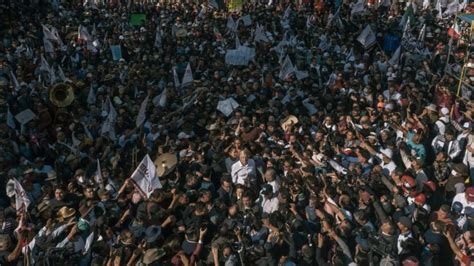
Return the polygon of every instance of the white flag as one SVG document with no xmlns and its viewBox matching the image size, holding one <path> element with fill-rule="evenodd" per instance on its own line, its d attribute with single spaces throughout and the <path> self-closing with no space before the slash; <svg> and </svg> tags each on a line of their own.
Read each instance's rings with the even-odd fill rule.
<svg viewBox="0 0 474 266">
<path fill-rule="evenodd" d="M 357 38 L 357 42 L 358 41 L 365 47 L 363 48 L 367 48 L 374 44 L 376 42 L 376 38 L 375 33 L 374 33 L 369 25 L 368 24 Z"/>
<path fill-rule="evenodd" d="M 423 24 L 422 29 L 420 31 L 418 39 L 419 42 L 424 42 L 425 37 L 426 25 L 427 24 Z"/>
<path fill-rule="evenodd" d="M 117 117 L 117 113 L 109 97 L 107 98 L 108 104 L 108 114 L 106 119 L 103 123 L 101 128 L 101 132 L 102 136 L 107 134 L 108 136 L 111 140 L 115 140 L 116 139 L 115 130 L 115 124 Z"/>
<path fill-rule="evenodd" d="M 161 106 L 159 107 L 164 107 L 166 106 L 167 98 L 167 89 L 165 88 L 159 95 L 155 96 L 152 100 L 153 105 L 156 107 Z"/>
<path fill-rule="evenodd" d="M 49 40 L 53 40 L 56 41 L 56 37 L 54 35 L 51 31 L 52 30 L 50 30 L 46 27 L 48 26 L 42 25 L 43 34 L 43 38 L 45 38 Z"/>
<path fill-rule="evenodd" d="M 30 201 L 25 191 L 18 180 L 14 178 L 10 180 L 9 180 L 7 184 L 7 196 L 11 197 L 15 195 L 15 203 L 17 212 L 19 212 L 26 211 L 29 205 L 30 205 Z"/>
<path fill-rule="evenodd" d="M 54 40 L 61 46 L 65 45 L 64 44 L 61 39 L 59 35 L 59 34 L 58 30 L 54 27 L 51 27 L 51 33 L 54 37 Z"/>
<path fill-rule="evenodd" d="M 156 30 L 154 46 L 155 47 L 160 49 L 162 47 L 162 43 L 161 30 L 159 23 L 156 28 Z"/>
<path fill-rule="evenodd" d="M 388 64 L 394 66 L 392 65 L 397 65 L 399 64 L 399 60 L 401 55 L 401 45 L 400 45 L 393 54 L 391 58 L 389 59 Z"/>
<path fill-rule="evenodd" d="M 236 23 L 232 17 L 233 16 L 229 16 L 228 19 L 227 23 L 227 27 L 228 33 L 232 33 L 231 34 L 235 32 L 238 25 Z"/>
<path fill-rule="evenodd" d="M 247 16 L 244 16 L 241 18 L 244 24 L 244 26 L 250 26 L 252 24 L 252 20 L 250 15 L 245 15 Z"/>
<path fill-rule="evenodd" d="M 295 74 L 297 79 L 300 80 L 304 79 L 309 77 L 309 75 L 308 71 L 299 70 L 295 69 Z"/>
<path fill-rule="evenodd" d="M 43 43 L 45 52 L 48 53 L 54 53 L 54 47 L 51 41 L 46 38 L 43 38 Z"/>
<path fill-rule="evenodd" d="M 87 99 L 87 103 L 90 105 L 95 104 L 96 100 L 96 96 L 92 85 L 91 84 Z"/>
<path fill-rule="evenodd" d="M 173 67 L 173 73 L 174 83 L 175 89 L 178 89 L 180 86 L 179 78 L 177 73 L 176 71 L 176 67 Z"/>
<path fill-rule="evenodd" d="M 147 154 L 142 160 L 136 169 L 131 175 L 131 179 L 140 190 L 141 190 L 148 198 L 154 190 L 162 187 L 159 179 L 156 173 L 156 169 L 154 164 L 149 155 Z"/>
<path fill-rule="evenodd" d="M 283 16 L 283 20 L 285 20 L 289 18 L 291 14 L 291 7 L 289 4 L 285 11 Z"/>
<path fill-rule="evenodd" d="M 213 8 L 215 9 L 219 9 L 219 8 L 218 4 L 216 0 L 208 0 L 208 5 Z"/>
<path fill-rule="evenodd" d="M 236 49 L 240 48 L 241 44 L 239 38 L 238 39 L 238 35 L 236 32 L 235 37 L 235 48 L 236 46 L 235 50 Z"/>
<path fill-rule="evenodd" d="M 295 69 L 288 55 L 287 55 L 282 65 L 280 70 L 279 77 L 282 80 L 284 80 L 288 78 L 295 70 Z"/>
<path fill-rule="evenodd" d="M 264 31 L 263 27 L 258 24 L 257 24 L 255 32 L 255 36 L 254 41 L 257 42 L 269 42 L 269 40 Z"/>
<path fill-rule="evenodd" d="M 94 232 L 91 232 L 91 233 L 86 239 L 83 252 L 83 255 L 86 255 L 87 254 L 89 250 L 92 245 L 94 238 Z"/>
<path fill-rule="evenodd" d="M 459 2 L 456 0 L 448 4 L 448 5 L 446 10 L 443 15 L 447 16 L 458 13 L 459 8 Z"/>
<path fill-rule="evenodd" d="M 19 82 L 18 81 L 13 71 L 10 71 L 11 76 L 13 84 L 14 87 L 17 92 L 20 88 Z"/>
<path fill-rule="evenodd" d="M 217 110 L 218 110 L 223 113 L 226 117 L 230 116 L 233 112 L 235 110 L 240 106 L 232 97 L 222 100 L 218 102 Z"/>
<path fill-rule="evenodd" d="M 49 72 L 47 73 L 51 72 L 51 68 L 49 64 L 46 59 L 45 59 L 43 55 L 41 55 L 40 70 L 42 71 Z"/>
<path fill-rule="evenodd" d="M 102 189 L 103 185 L 103 177 L 102 175 L 100 162 L 98 158 L 97 159 L 97 167 L 96 172 L 94 176 L 94 181 L 99 184 L 100 184 Z"/>
<path fill-rule="evenodd" d="M 364 11 L 365 9 L 365 1 L 363 0 L 359 0 L 357 3 L 353 4 L 351 11 L 351 16 L 353 16 L 353 15 Z"/>
<path fill-rule="evenodd" d="M 136 120 L 136 127 L 140 127 L 144 122 L 146 119 L 146 109 L 149 98 L 149 96 L 147 96 L 143 101 L 141 104 L 141 106 L 138 114 Z"/>
<path fill-rule="evenodd" d="M 7 120 L 6 122 L 8 126 L 12 129 L 15 129 L 16 127 L 15 121 L 13 120 L 15 120 L 13 115 L 10 110 L 8 106 L 7 113 Z"/>
<path fill-rule="evenodd" d="M 63 71 L 63 70 L 59 64 L 58 67 L 58 73 L 59 79 L 63 82 L 71 82 L 71 80 L 65 76 L 64 72 Z"/>
<path fill-rule="evenodd" d="M 87 42 L 92 41 L 91 35 L 89 33 L 86 27 L 79 25 L 78 30 L 78 38 Z"/>
<path fill-rule="evenodd" d="M 440 1 L 441 0 L 437 0 L 436 7 L 435 5 L 435 10 L 437 10 L 438 11 L 437 16 L 438 19 L 442 19 L 443 17 L 442 9 Z"/>
<path fill-rule="evenodd" d="M 181 83 L 181 87 L 183 88 L 192 84 L 193 80 L 193 76 L 191 68 L 190 63 L 187 64 L 186 70 Z"/>
<path fill-rule="evenodd" d="M 425 10 L 429 8 L 430 4 L 430 0 L 423 0 L 422 9 Z"/>
</svg>

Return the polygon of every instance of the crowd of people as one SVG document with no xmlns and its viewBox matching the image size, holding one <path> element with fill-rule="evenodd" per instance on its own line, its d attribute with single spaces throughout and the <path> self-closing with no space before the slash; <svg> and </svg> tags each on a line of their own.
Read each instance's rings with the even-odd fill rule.
<svg viewBox="0 0 474 266">
<path fill-rule="evenodd" d="M 458 18 L 460 14 L 474 11 L 471 1 L 370 1 L 199 1 L 77 0 L 1 1 L 0 12 L 0 185 L 0 265 L 438 265 L 474 265 L 474 147 L 473 98 L 474 70 L 473 41 L 468 23 Z M 146 192 L 130 177 L 146 154 L 153 160 L 162 156 L 176 159 L 156 163 L 158 185 Z"/>
</svg>

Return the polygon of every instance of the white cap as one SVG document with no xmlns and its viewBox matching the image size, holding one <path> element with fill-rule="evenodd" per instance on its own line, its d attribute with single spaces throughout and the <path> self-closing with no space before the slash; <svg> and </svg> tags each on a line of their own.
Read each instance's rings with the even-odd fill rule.
<svg viewBox="0 0 474 266">
<path fill-rule="evenodd" d="M 183 132 L 181 132 L 178 134 L 178 138 L 179 140 L 183 139 L 187 139 L 191 137 L 187 134 Z"/>
<path fill-rule="evenodd" d="M 391 159 L 393 155 L 393 151 L 389 148 L 385 149 L 381 149 L 380 151 L 382 155 L 387 157 Z"/>
<path fill-rule="evenodd" d="M 443 109 L 442 107 L 440 111 L 441 113 L 441 114 L 445 116 L 449 114 L 449 109 L 445 107 L 443 107 Z"/>
</svg>

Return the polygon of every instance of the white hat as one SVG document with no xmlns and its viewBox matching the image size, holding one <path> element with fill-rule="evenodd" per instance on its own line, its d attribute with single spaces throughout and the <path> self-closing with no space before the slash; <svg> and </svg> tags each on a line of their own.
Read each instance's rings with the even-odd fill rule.
<svg viewBox="0 0 474 266">
<path fill-rule="evenodd" d="M 183 132 L 180 132 L 177 137 L 178 137 L 179 140 L 184 139 L 189 139 L 190 137 L 191 136 Z"/>
<path fill-rule="evenodd" d="M 449 109 L 445 107 L 442 107 L 440 111 L 442 115 L 447 116 L 449 113 Z"/>
<path fill-rule="evenodd" d="M 381 149 L 380 152 L 382 155 L 387 157 L 391 159 L 393 155 L 393 151 L 389 148 L 385 148 L 387 149 Z"/>
</svg>

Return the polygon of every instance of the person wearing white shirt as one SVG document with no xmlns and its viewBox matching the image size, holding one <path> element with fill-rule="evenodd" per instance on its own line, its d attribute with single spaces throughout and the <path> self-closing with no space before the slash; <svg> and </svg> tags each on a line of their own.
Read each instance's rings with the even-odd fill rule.
<svg viewBox="0 0 474 266">
<path fill-rule="evenodd" d="M 232 165 L 231 176 L 232 176 L 232 180 L 234 184 L 239 184 L 246 185 L 247 180 L 250 176 L 254 176 L 256 175 L 255 168 L 255 162 L 253 159 L 249 159 L 249 152 L 245 150 L 243 150 L 242 152 L 241 150 L 239 157 L 239 161 L 238 161 Z"/>
<path fill-rule="evenodd" d="M 383 92 L 383 95 L 386 100 L 392 100 L 397 101 L 401 98 L 401 94 L 400 93 L 396 91 L 394 86 L 390 86 L 388 89 Z"/>
<path fill-rule="evenodd" d="M 461 212 L 463 215 L 467 207 L 474 208 L 474 187 L 469 187 L 462 193 L 458 193 L 454 198 L 452 202 L 452 206 L 453 205 L 457 202 L 461 203 L 463 207 L 463 208 Z"/>
<path fill-rule="evenodd" d="M 392 161 L 393 153 L 393 152 L 391 149 L 387 148 L 388 149 L 381 149 L 379 154 L 378 152 L 376 155 L 382 162 L 381 163 L 381 167 L 383 168 L 385 175 L 386 173 L 389 177 L 396 168 L 396 164 Z"/>
<path fill-rule="evenodd" d="M 260 204 L 262 208 L 263 213 L 269 213 L 267 214 L 273 213 L 273 212 L 278 210 L 279 205 L 279 201 L 277 196 L 276 198 L 274 195 L 272 186 L 268 184 L 267 184 L 263 186 L 261 193 Z"/>
<path fill-rule="evenodd" d="M 471 182 L 473 182 L 474 180 L 474 132 L 471 131 L 467 138 L 466 150 L 463 159 L 463 163 L 468 166 L 470 174 Z"/>
<path fill-rule="evenodd" d="M 439 135 L 444 135 L 447 127 L 450 123 L 449 114 L 449 109 L 445 107 L 444 107 L 440 109 L 441 116 L 435 123 Z"/>
<path fill-rule="evenodd" d="M 397 240 L 397 246 L 398 254 L 400 254 L 403 250 L 402 243 L 406 241 L 407 239 L 412 238 L 413 238 L 411 231 L 412 224 L 411 220 L 407 217 L 406 216 L 402 216 L 397 223 L 397 227 L 399 228 L 400 232 L 400 233 Z"/>
<path fill-rule="evenodd" d="M 272 186 L 273 192 L 276 196 L 277 195 L 280 187 L 280 181 L 277 175 L 276 176 L 276 171 L 272 168 L 268 168 L 265 172 L 264 176 L 265 180 L 266 183 Z"/>
</svg>

